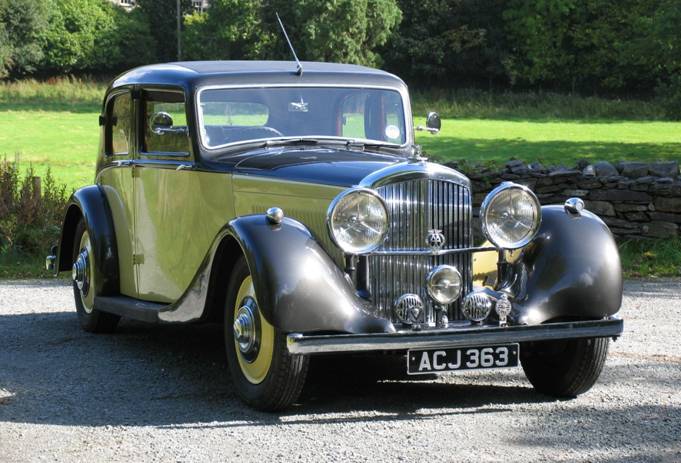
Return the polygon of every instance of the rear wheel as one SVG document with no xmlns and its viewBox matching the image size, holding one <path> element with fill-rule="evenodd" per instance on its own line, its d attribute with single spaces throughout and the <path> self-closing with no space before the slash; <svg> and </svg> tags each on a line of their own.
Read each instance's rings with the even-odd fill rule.
<svg viewBox="0 0 681 463">
<path fill-rule="evenodd" d="M 268 411 L 274 411 L 284 409 L 296 401 L 302 390 L 308 370 L 309 359 L 305 356 L 289 354 L 286 345 L 286 335 L 274 327 L 262 316 L 248 266 L 243 256 L 236 264 L 232 272 L 226 298 L 224 331 L 227 358 L 233 384 L 237 393 L 244 402 L 257 409 Z"/>
<path fill-rule="evenodd" d="M 522 367 L 528 379 L 538 391 L 556 397 L 574 397 L 588 391 L 595 384 L 601 373 L 606 360 L 609 342 L 609 338 L 589 338 L 527 343 L 520 348 Z"/>
<path fill-rule="evenodd" d="M 94 306 L 96 277 L 94 269 L 95 264 L 92 244 L 89 233 L 82 218 L 76 228 L 74 239 L 72 276 L 73 280 L 73 287 L 76 309 L 82 327 L 85 331 L 97 333 L 109 333 L 114 331 L 120 318 L 119 316 L 96 310 Z"/>
</svg>

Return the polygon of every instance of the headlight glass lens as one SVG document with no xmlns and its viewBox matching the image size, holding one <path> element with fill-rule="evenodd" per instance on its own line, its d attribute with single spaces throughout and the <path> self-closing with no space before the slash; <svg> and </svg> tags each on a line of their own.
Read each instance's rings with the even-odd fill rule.
<svg viewBox="0 0 681 463">
<path fill-rule="evenodd" d="M 340 194 L 332 203 L 328 217 L 329 228 L 333 240 L 345 253 L 356 254 L 369 252 L 382 244 L 386 235 L 388 227 L 388 215 L 386 207 L 382 199 L 371 190 L 351 190 Z"/>
<path fill-rule="evenodd" d="M 440 265 L 432 270 L 427 277 L 427 287 L 429 295 L 437 302 L 444 305 L 452 303 L 460 296 L 462 287 L 462 280 L 459 271 L 454 267 L 447 265 Z"/>
<path fill-rule="evenodd" d="M 485 199 L 481 208 L 481 215 L 483 231 L 488 240 L 499 247 L 509 249 L 516 249 L 524 246 L 532 240 L 538 231 L 541 220 L 541 209 L 538 199 L 529 189 L 521 185 L 509 183 L 504 183 L 491 192 Z"/>
</svg>

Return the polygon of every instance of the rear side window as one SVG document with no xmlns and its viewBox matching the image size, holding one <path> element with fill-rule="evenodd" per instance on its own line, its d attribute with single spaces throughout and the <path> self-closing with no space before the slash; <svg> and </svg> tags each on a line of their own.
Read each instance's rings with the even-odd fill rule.
<svg viewBox="0 0 681 463">
<path fill-rule="evenodd" d="M 143 116 L 143 151 L 148 154 L 169 155 L 189 155 L 189 140 L 184 97 L 182 93 L 176 92 L 146 91 L 143 96 L 142 108 Z M 159 117 L 163 120 L 170 122 L 170 124 L 161 128 L 155 124 Z"/>
<path fill-rule="evenodd" d="M 129 154 L 129 144 L 130 138 L 132 101 L 130 93 L 124 93 L 115 96 L 110 104 L 110 111 L 107 124 L 109 141 L 107 149 L 109 155 Z"/>
</svg>

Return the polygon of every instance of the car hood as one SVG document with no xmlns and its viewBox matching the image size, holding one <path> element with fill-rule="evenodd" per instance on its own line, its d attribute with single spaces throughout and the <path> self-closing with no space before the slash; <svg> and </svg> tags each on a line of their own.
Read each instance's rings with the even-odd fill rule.
<svg viewBox="0 0 681 463">
<path fill-rule="evenodd" d="M 400 156 L 343 149 L 325 148 L 295 148 L 268 149 L 239 155 L 233 171 L 238 174 L 255 175 L 284 179 L 294 181 L 324 184 L 345 187 L 354 186 L 371 173 L 405 160 Z"/>
</svg>

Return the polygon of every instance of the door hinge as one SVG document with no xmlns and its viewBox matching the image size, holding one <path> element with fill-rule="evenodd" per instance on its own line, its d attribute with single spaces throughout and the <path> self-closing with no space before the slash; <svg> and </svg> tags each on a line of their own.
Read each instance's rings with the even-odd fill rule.
<svg viewBox="0 0 681 463">
<path fill-rule="evenodd" d="M 134 265 L 139 265 L 144 263 L 144 255 L 140 254 L 133 254 L 132 258 L 133 264 Z"/>
<path fill-rule="evenodd" d="M 141 169 L 136 164 L 132 164 L 132 168 L 131 170 L 133 179 L 134 178 L 138 178 L 140 175 L 139 169 Z"/>
</svg>

